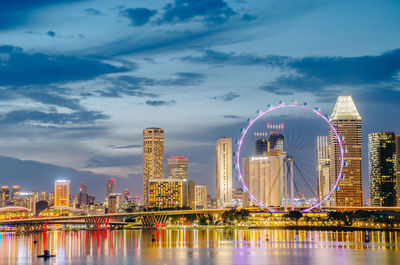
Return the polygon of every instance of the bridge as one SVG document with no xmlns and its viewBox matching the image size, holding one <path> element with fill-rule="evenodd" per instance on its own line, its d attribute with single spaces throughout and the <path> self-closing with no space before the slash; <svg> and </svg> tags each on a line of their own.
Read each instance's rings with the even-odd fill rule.
<svg viewBox="0 0 400 265">
<path fill-rule="evenodd" d="M 166 222 L 168 216 L 191 215 L 195 215 L 198 217 L 202 215 L 212 216 L 213 220 L 217 220 L 223 212 L 230 210 L 231 209 L 207 209 L 205 210 L 179 210 L 157 211 L 136 212 L 128 213 L 116 213 L 93 215 L 69 216 L 45 217 L 36 217 L 16 219 L 10 219 L 0 220 L 0 226 L 8 226 L 27 231 L 43 231 L 47 229 L 47 225 L 56 224 L 85 224 L 88 230 L 95 230 L 109 228 L 115 228 L 122 227 L 127 224 L 126 220 L 140 218 L 142 226 L 142 228 L 149 229 L 154 228 Z M 325 207 L 322 211 L 355 211 L 359 210 L 370 211 L 378 211 L 395 212 L 400 215 L 400 207 L 365 207 L 343 206 L 339 206 L 335 207 Z M 251 213 L 256 213 L 261 214 L 270 212 L 258 209 L 259 208 L 246 208 Z M 299 210 L 304 209 L 304 207 L 297 207 L 294 209 Z M 283 209 L 279 208 L 275 209 L 279 211 Z"/>
</svg>

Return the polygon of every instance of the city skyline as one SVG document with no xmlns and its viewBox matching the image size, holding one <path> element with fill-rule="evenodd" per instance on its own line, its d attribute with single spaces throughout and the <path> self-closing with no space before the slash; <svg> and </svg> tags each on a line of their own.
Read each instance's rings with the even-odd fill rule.
<svg viewBox="0 0 400 265">
<path fill-rule="evenodd" d="M 31 0 L 20 6 L 10 2 L 3 5 L 0 14 L 0 47 L 0 101 L 2 108 L 0 114 L 0 165 L 3 171 L 0 177 L 4 185 L 20 185 L 29 191 L 42 188 L 51 191 L 53 180 L 71 178 L 71 191 L 78 191 L 81 180 L 87 184 L 89 193 L 94 193 L 98 199 L 104 196 L 104 182 L 111 177 L 115 177 L 117 191 L 127 187 L 136 195 L 141 195 L 141 188 L 134 184 L 142 181 L 142 129 L 155 126 L 165 129 L 167 146 L 165 156 L 184 156 L 190 159 L 189 176 L 198 183 L 208 185 L 210 194 L 215 194 L 213 159 L 215 141 L 221 136 L 237 138 L 246 120 L 268 104 L 278 104 L 280 100 L 288 102 L 292 99 L 319 107 L 323 113 L 330 114 L 337 95 L 351 93 L 363 118 L 363 157 L 367 157 L 367 135 L 372 132 L 383 131 L 400 132 L 400 119 L 396 107 L 400 99 L 398 89 L 400 62 L 398 26 L 400 22 L 398 14 L 399 4 L 389 1 L 337 1 L 333 3 L 302 3 L 291 1 L 285 3 L 250 1 L 217 1 L 221 6 L 215 10 L 206 3 L 185 17 L 177 1 L 156 1 L 134 4 L 128 1 L 64 1 L 40 3 Z M 364 190 L 368 190 L 368 161 L 364 158 L 363 165 Z M 136 7 L 148 10 L 147 16 L 135 13 Z M 70 24 L 70 13 L 74 22 Z"/>
</svg>

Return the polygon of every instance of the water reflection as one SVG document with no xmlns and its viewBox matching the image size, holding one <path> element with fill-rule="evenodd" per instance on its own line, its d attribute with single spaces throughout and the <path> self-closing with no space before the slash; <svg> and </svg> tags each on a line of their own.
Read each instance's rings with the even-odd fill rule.
<svg viewBox="0 0 400 265">
<path fill-rule="evenodd" d="M 57 231 L 19 235 L 12 233 L 0 233 L 0 264 L 15 264 L 45 262 L 37 258 L 37 255 L 42 254 L 44 249 L 49 249 L 52 254 L 57 254 L 56 258 L 49 261 L 53 264 L 80 264 L 84 263 L 101 264 L 178 264 L 206 264 L 331 264 L 394 264 L 400 264 L 399 246 L 400 234 L 395 231 L 386 232 L 378 231 L 369 232 L 369 243 L 365 243 L 365 231 L 354 231 L 350 232 L 340 231 L 272 230 L 248 230 L 236 229 L 232 230 L 214 229 L 167 229 L 153 231 L 137 230 L 78 232 L 73 231 L 69 232 Z"/>
</svg>

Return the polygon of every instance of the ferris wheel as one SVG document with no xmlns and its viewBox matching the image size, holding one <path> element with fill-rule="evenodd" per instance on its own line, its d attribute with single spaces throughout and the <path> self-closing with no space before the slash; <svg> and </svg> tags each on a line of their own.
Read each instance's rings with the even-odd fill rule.
<svg viewBox="0 0 400 265">
<path fill-rule="evenodd" d="M 302 212 L 308 212 L 314 209 L 320 208 L 325 201 L 330 200 L 335 190 L 339 190 L 339 183 L 342 178 L 342 171 L 345 164 L 344 159 L 344 150 L 342 140 L 335 127 L 326 116 L 323 115 L 318 108 L 313 109 L 306 103 L 301 105 L 294 102 L 288 104 L 281 102 L 279 105 L 275 106 L 268 105 L 267 109 L 262 111 L 258 111 L 256 117 L 248 120 L 247 126 L 241 130 L 241 135 L 237 143 L 237 148 L 235 153 L 236 159 L 235 168 L 237 171 L 237 179 L 241 185 L 243 191 L 247 193 L 250 201 L 261 209 L 266 209 L 272 212 L 277 212 L 276 207 L 272 207 L 265 202 L 261 197 L 264 196 L 263 192 L 257 194 L 253 194 L 251 185 L 246 174 L 243 174 L 242 169 L 246 166 L 241 166 L 242 159 L 241 154 L 246 136 L 249 137 L 249 133 L 257 121 L 267 117 L 281 110 L 286 110 L 293 114 L 301 111 L 306 112 L 314 119 L 320 120 L 330 131 L 334 141 L 337 143 L 339 154 L 338 173 L 328 192 L 317 199 L 310 205 L 303 207 Z M 281 190 L 284 198 L 284 205 L 285 211 L 290 202 L 292 210 L 294 209 L 294 191 L 296 187 L 296 183 L 294 179 L 294 171 L 299 170 L 299 168 L 294 161 L 293 157 L 285 154 L 285 160 L 287 163 L 287 168 L 281 181 L 283 184 L 278 185 L 274 188 L 270 185 L 274 189 Z M 268 180 L 264 179 L 263 185 Z M 253 159 L 264 159 L 263 157 Z M 252 185 L 259 185 L 259 183 L 253 184 Z M 305 182 L 307 181 L 304 177 Z"/>
</svg>

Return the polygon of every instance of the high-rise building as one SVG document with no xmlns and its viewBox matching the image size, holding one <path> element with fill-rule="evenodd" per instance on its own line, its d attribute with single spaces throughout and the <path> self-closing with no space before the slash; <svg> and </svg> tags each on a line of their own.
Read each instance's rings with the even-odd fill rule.
<svg viewBox="0 0 400 265">
<path fill-rule="evenodd" d="M 18 197 L 15 195 L 21 191 L 21 187 L 17 185 L 13 185 L 15 186 L 12 186 L 11 198 L 10 198 L 13 203 L 14 205 L 15 203 L 15 199 Z"/>
<path fill-rule="evenodd" d="M 265 132 L 257 132 L 253 135 L 256 137 L 255 146 L 255 151 L 256 155 L 262 155 L 269 150 L 269 144 L 267 139 L 267 135 L 269 135 Z"/>
<path fill-rule="evenodd" d="M 16 191 L 13 196 L 14 205 L 17 206 L 28 208 L 32 214 L 35 214 L 36 212 L 36 200 L 33 192 L 26 192 Z"/>
<path fill-rule="evenodd" d="M 56 182 L 55 180 L 54 193 L 54 206 L 64 206 L 68 207 L 69 206 L 70 198 L 70 181 L 68 180 L 57 180 Z"/>
<path fill-rule="evenodd" d="M 226 208 L 232 206 L 232 139 L 224 137 L 223 138 L 219 138 L 216 144 L 216 194 L 217 208 Z"/>
<path fill-rule="evenodd" d="M 279 124 L 269 124 L 268 122 L 267 127 L 270 135 L 268 139 L 268 151 L 275 150 L 280 152 L 284 152 L 284 141 L 283 130 L 284 126 L 283 123 Z"/>
<path fill-rule="evenodd" d="M 369 171 L 369 173 L 371 206 L 396 206 L 397 202 L 396 189 L 396 185 L 397 181 L 396 176 L 396 155 L 395 134 L 392 132 L 380 132 L 376 133 L 370 133 L 368 136 Z"/>
<path fill-rule="evenodd" d="M 78 197 L 78 203 L 80 206 L 81 207 L 88 204 L 88 198 L 87 187 L 85 182 L 80 182 L 80 185 Z"/>
<path fill-rule="evenodd" d="M 47 193 L 45 192 L 41 192 L 39 197 L 39 201 L 46 201 L 47 199 Z"/>
<path fill-rule="evenodd" d="M 400 135 L 396 135 L 396 181 L 397 199 L 397 206 L 400 207 Z"/>
<path fill-rule="evenodd" d="M 196 210 L 196 191 L 195 186 L 196 186 L 194 181 L 189 181 L 188 184 L 188 205 L 192 210 Z"/>
<path fill-rule="evenodd" d="M 117 213 L 118 210 L 120 205 L 121 198 L 121 194 L 119 193 L 110 193 L 108 197 L 107 196 L 108 208 L 108 213 Z"/>
<path fill-rule="evenodd" d="M 10 193 L 9 186 L 1 186 L 1 207 L 3 207 L 7 205 L 10 201 Z"/>
<path fill-rule="evenodd" d="M 207 209 L 207 186 L 203 185 L 195 185 L 195 195 L 196 209 Z"/>
<path fill-rule="evenodd" d="M 233 188 L 232 193 L 232 206 L 235 208 L 242 208 L 243 206 L 243 201 L 246 197 L 247 198 L 245 194 L 242 189 L 243 188 Z"/>
<path fill-rule="evenodd" d="M 287 175 L 286 154 L 283 152 L 275 152 L 269 152 L 268 155 L 260 156 L 255 156 L 247 158 L 243 158 L 242 161 L 244 180 L 250 193 L 254 195 L 257 200 L 267 206 L 275 206 L 284 207 L 287 190 Z M 253 206 L 257 204 L 249 202 L 248 195 L 246 193 L 243 205 L 244 207 Z"/>
<path fill-rule="evenodd" d="M 318 180 L 318 194 L 320 202 L 331 190 L 330 183 L 330 158 L 329 145 L 328 136 L 317 136 L 317 162 L 318 166 L 317 170 Z M 329 204 L 329 200 L 328 202 L 325 204 Z"/>
<path fill-rule="evenodd" d="M 158 208 L 179 208 L 184 206 L 183 201 L 183 194 L 182 190 L 184 180 L 180 179 L 167 179 L 161 178 L 163 179 L 157 178 L 159 179 L 149 179 L 149 194 L 148 207 L 151 208 L 157 207 Z"/>
<path fill-rule="evenodd" d="M 148 128 L 143 130 L 143 201 L 145 206 L 149 208 L 149 198 L 148 196 L 149 192 L 149 188 L 148 184 L 150 179 L 164 178 L 164 130 L 160 128 Z"/>
<path fill-rule="evenodd" d="M 362 175 L 362 160 L 361 156 L 362 138 L 362 119 L 350 94 L 345 96 L 339 96 L 336 103 L 329 121 L 335 126 L 343 144 L 345 165 L 343 168 L 342 174 L 338 190 L 333 193 L 333 204 L 337 206 L 363 206 Z M 330 171 L 330 185 L 332 188 L 336 181 L 339 173 L 341 160 L 340 149 L 337 139 L 333 131 L 331 129 L 329 133 L 330 155 L 331 162 Z"/>
<path fill-rule="evenodd" d="M 107 180 L 106 189 L 106 198 L 108 198 L 108 196 L 112 193 L 114 193 L 114 187 L 115 181 L 112 177 L 111 179 Z"/>
<path fill-rule="evenodd" d="M 187 207 L 189 207 L 188 196 L 188 180 L 187 182 L 188 176 L 188 158 L 184 158 L 183 156 L 179 157 L 180 156 L 171 156 L 173 157 L 167 159 L 168 173 L 168 178 L 177 179 L 182 179 L 183 181 L 183 205 Z"/>
</svg>

